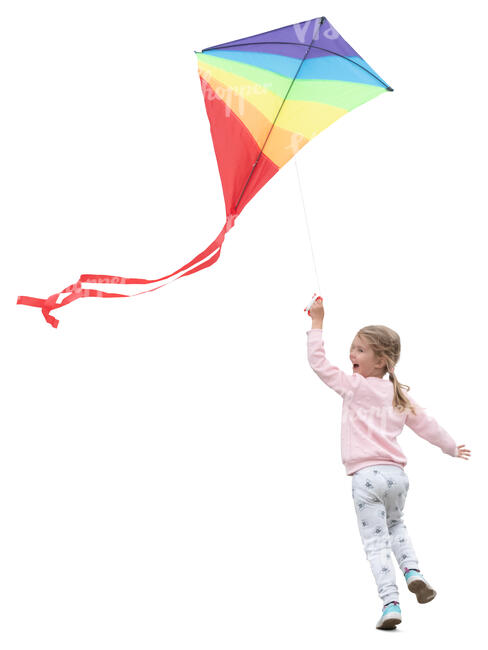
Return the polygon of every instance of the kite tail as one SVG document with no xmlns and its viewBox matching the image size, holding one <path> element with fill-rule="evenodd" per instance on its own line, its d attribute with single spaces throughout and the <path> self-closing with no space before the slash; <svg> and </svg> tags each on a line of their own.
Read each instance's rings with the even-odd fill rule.
<svg viewBox="0 0 488 650">
<path fill-rule="evenodd" d="M 51 311 L 67 305 L 80 298 L 90 297 L 107 298 L 126 298 L 154 291 L 182 277 L 193 274 L 211 266 L 219 259 L 222 245 L 227 232 L 233 227 L 235 216 L 228 216 L 224 227 L 217 237 L 207 248 L 178 270 L 166 276 L 152 280 L 137 278 L 127 278 L 119 276 L 92 274 L 82 274 L 77 282 L 54 294 L 45 299 L 36 298 L 27 296 L 18 296 L 17 304 L 40 308 L 47 323 L 56 329 L 60 321 L 51 315 Z M 158 286 L 131 294 L 110 292 L 85 287 L 84 284 L 112 284 L 120 286 L 129 285 L 144 285 L 162 282 L 165 283 Z M 67 295 L 60 300 L 63 293 Z"/>
</svg>

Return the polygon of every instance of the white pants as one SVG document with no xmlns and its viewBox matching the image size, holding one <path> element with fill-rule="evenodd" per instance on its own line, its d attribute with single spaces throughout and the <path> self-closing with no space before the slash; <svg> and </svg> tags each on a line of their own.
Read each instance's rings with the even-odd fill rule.
<svg viewBox="0 0 488 650">
<path fill-rule="evenodd" d="M 403 469 L 394 465 L 371 465 L 355 472 L 352 476 L 352 494 L 357 516 L 359 529 L 365 552 L 377 584 L 378 593 L 384 604 L 394 600 L 399 601 L 399 592 L 396 583 L 395 570 L 391 555 L 392 549 L 403 575 L 406 569 L 419 569 L 417 558 L 403 520 L 403 510 L 409 486 L 409 480 Z"/>
</svg>

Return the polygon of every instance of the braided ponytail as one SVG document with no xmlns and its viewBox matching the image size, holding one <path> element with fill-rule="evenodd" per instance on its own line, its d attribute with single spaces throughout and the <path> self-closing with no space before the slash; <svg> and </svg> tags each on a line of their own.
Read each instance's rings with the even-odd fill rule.
<svg viewBox="0 0 488 650">
<path fill-rule="evenodd" d="M 400 383 L 397 379 L 393 368 L 387 372 L 389 372 L 389 379 L 393 384 L 394 389 L 393 398 L 393 406 L 402 411 L 409 409 L 415 415 L 415 410 L 413 406 L 406 396 L 404 395 L 403 390 L 408 392 L 411 388 L 408 386 Z"/>
</svg>

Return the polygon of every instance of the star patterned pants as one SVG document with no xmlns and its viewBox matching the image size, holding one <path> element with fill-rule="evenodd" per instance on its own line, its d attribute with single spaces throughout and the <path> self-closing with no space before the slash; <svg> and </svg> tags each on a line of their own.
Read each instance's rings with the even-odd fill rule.
<svg viewBox="0 0 488 650">
<path fill-rule="evenodd" d="M 408 477 L 402 468 L 394 465 L 379 465 L 367 466 L 352 474 L 352 492 L 362 543 L 376 582 L 379 596 L 385 604 L 393 600 L 399 601 L 399 595 L 392 556 L 392 550 L 403 575 L 406 568 L 411 569 L 419 569 L 417 558 L 403 520 L 403 510 L 409 486 Z"/>
</svg>

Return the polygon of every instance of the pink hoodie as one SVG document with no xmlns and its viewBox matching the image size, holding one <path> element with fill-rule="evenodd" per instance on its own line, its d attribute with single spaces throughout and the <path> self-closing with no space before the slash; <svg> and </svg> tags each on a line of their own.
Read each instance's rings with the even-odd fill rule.
<svg viewBox="0 0 488 650">
<path fill-rule="evenodd" d="M 421 437 L 433 444 L 441 448 L 443 452 L 452 456 L 457 456 L 457 446 L 449 434 L 408 395 L 408 399 L 415 406 L 416 416 L 409 410 L 401 412 L 392 406 L 393 394 L 393 385 L 391 381 L 375 377 L 364 378 L 359 372 L 349 375 L 330 363 L 325 355 L 321 329 L 310 329 L 307 334 L 309 364 L 321 380 L 343 397 L 341 440 L 341 452 L 347 475 L 351 475 L 363 467 L 376 464 L 390 464 L 405 467 L 407 460 L 398 443 L 397 439 L 405 424 Z"/>
</svg>

